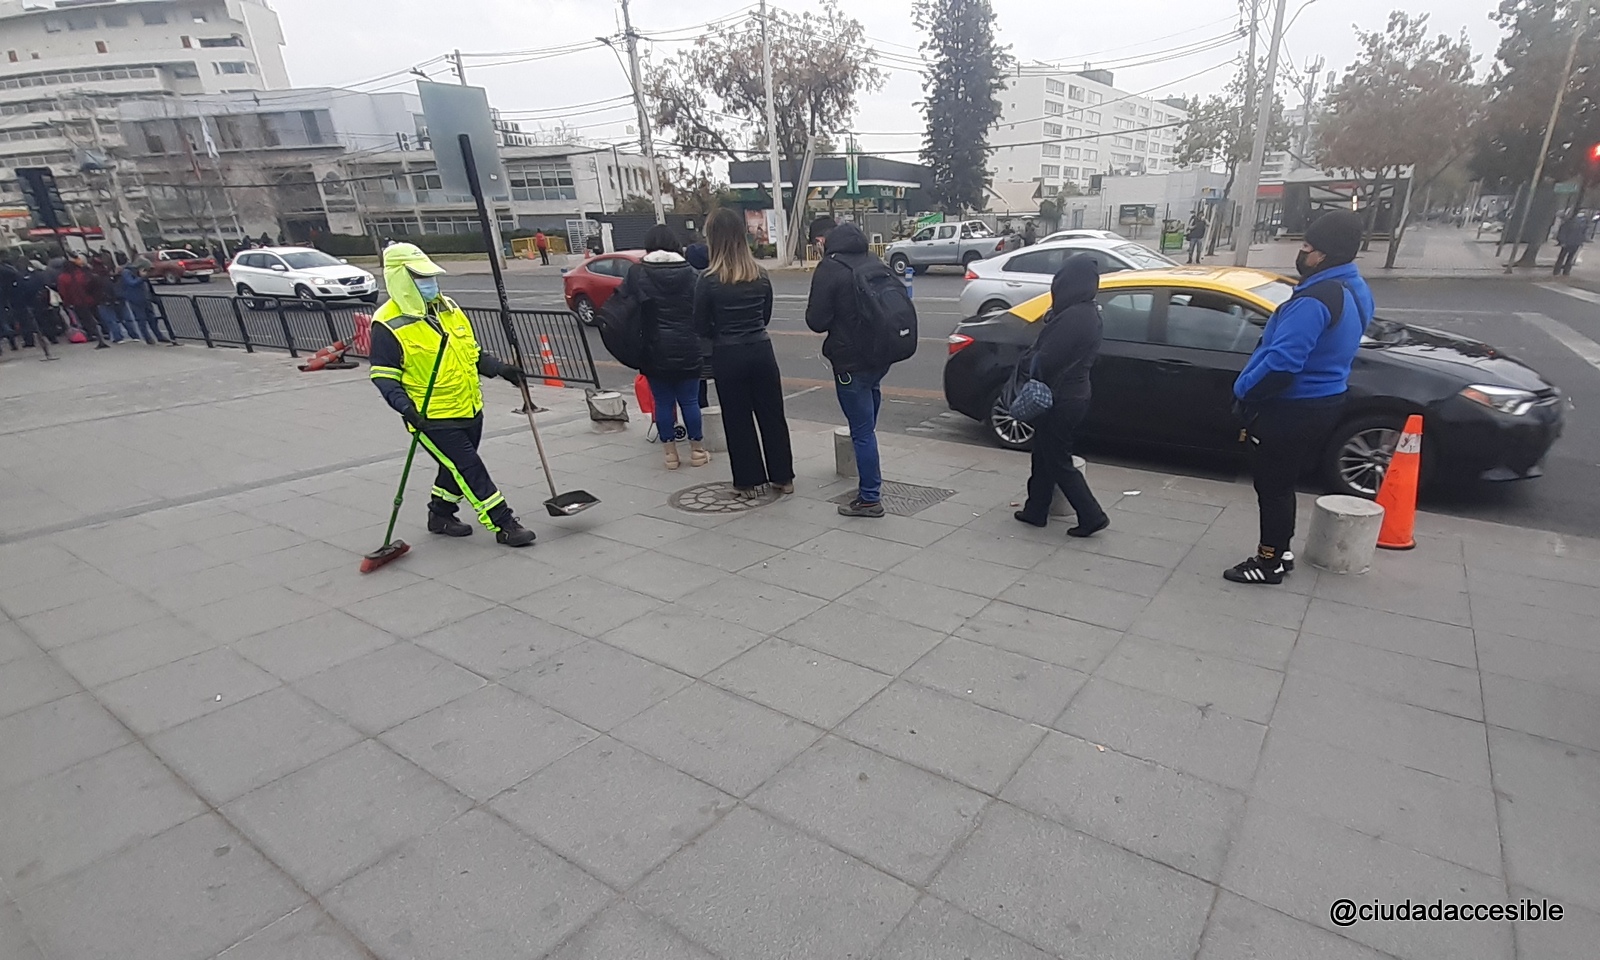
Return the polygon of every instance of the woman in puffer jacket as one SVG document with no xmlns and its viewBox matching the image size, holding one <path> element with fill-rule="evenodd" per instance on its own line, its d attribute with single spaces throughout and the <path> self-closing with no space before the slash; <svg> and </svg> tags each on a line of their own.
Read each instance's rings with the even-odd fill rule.
<svg viewBox="0 0 1600 960">
<path fill-rule="evenodd" d="M 698 272 L 685 260 L 679 240 L 669 226 L 657 224 L 645 235 L 643 259 L 630 268 L 618 293 L 634 296 L 639 305 L 646 360 L 642 369 L 654 397 L 656 426 L 664 447 L 666 468 L 677 470 L 681 462 L 674 438 L 678 409 L 681 413 L 690 444 L 690 465 L 697 468 L 710 462 L 710 453 L 704 448 L 700 399 L 702 358 L 700 341 L 694 326 L 693 301 Z"/>
</svg>

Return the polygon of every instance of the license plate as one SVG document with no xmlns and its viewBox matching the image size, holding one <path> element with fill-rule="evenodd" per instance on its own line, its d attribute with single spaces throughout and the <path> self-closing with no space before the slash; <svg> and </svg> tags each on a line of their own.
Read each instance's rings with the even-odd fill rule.
<svg viewBox="0 0 1600 960">
<path fill-rule="evenodd" d="M 212 270 L 196 270 L 193 275 L 200 276 L 212 276 L 215 272 Z"/>
</svg>

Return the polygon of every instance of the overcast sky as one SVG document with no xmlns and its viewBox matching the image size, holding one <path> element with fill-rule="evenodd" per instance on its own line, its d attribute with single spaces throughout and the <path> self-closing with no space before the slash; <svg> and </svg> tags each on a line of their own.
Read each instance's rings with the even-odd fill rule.
<svg viewBox="0 0 1600 960">
<path fill-rule="evenodd" d="M 284 26 L 289 74 L 294 85 L 349 85 L 430 60 L 456 47 L 469 54 L 529 51 L 587 42 L 620 29 L 617 4 L 598 0 L 272 0 Z M 1099 4 L 1058 0 L 993 0 L 999 37 L 1023 61 L 1043 60 L 1111 67 L 1119 89 L 1157 96 L 1212 93 L 1227 81 L 1244 41 L 1183 56 L 1154 56 L 1174 48 L 1198 45 L 1235 27 L 1241 18 L 1232 0 L 1124 0 Z M 519 118 L 528 127 L 539 126 L 530 116 L 554 118 L 564 112 L 552 109 L 628 95 L 626 75 L 611 51 L 602 48 L 519 63 L 467 59 L 469 82 L 488 87 L 491 103 L 504 111 L 544 111 Z M 1286 62 L 1299 70 L 1320 54 L 1330 69 L 1341 70 L 1358 52 L 1354 28 L 1381 29 L 1397 0 L 1289 0 Z M 921 82 L 913 66 L 895 60 L 886 88 L 863 99 L 856 123 L 864 147 L 873 151 L 914 150 L 919 143 Z M 632 0 L 635 28 L 679 40 L 704 32 L 704 24 L 754 7 L 743 0 Z M 1409 12 L 1430 12 L 1432 29 L 1454 35 L 1465 30 L 1480 56 L 1480 77 L 1492 60 L 1500 33 L 1489 17 L 1495 0 L 1405 0 Z M 885 53 L 914 59 L 921 36 L 911 23 L 911 0 L 845 0 L 843 7 L 863 22 L 874 45 Z M 584 107 L 567 122 L 596 140 L 624 140 L 633 116 L 631 106 L 620 100 L 615 106 Z M 678 45 L 666 38 L 644 45 L 656 59 L 668 56 Z M 774 5 L 796 11 L 818 8 L 818 0 L 776 0 Z M 408 85 L 398 76 L 361 87 L 400 89 Z M 450 76 L 437 62 L 425 69 L 439 80 Z"/>
</svg>

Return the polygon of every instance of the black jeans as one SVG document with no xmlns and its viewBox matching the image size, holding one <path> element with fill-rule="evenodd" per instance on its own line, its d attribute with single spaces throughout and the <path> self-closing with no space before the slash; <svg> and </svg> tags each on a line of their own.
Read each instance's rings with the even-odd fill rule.
<svg viewBox="0 0 1600 960">
<path fill-rule="evenodd" d="M 1256 407 L 1247 424 L 1247 435 L 1260 521 L 1260 545 L 1273 551 L 1272 555 L 1277 556 L 1288 550 L 1295 532 L 1297 505 L 1295 488 L 1309 458 L 1335 424 L 1344 402 L 1344 395 L 1334 397 L 1300 400 L 1274 400 Z"/>
<path fill-rule="evenodd" d="M 1569 275 L 1580 248 L 1577 244 L 1570 246 L 1561 246 L 1554 267 L 1554 275 Z"/>
<path fill-rule="evenodd" d="M 1060 401 L 1036 423 L 1031 456 L 1031 472 L 1027 486 L 1027 499 L 1022 512 L 1029 521 L 1041 525 L 1047 522 L 1054 488 L 1059 487 L 1074 510 L 1078 525 L 1095 526 L 1105 517 L 1105 512 L 1092 493 L 1083 474 L 1073 464 L 1074 433 L 1088 411 L 1088 401 Z"/>
<path fill-rule="evenodd" d="M 513 513 L 494 483 L 477 451 L 482 438 L 483 418 L 481 413 L 470 420 L 434 420 L 422 435 L 421 446 L 440 464 L 428 510 L 433 514 L 455 517 L 460 501 L 466 499 L 484 526 L 491 531 L 497 531 L 513 518 Z"/>
<path fill-rule="evenodd" d="M 712 360 L 734 484 L 737 488 L 747 489 L 771 483 L 787 484 L 793 481 L 795 474 L 788 426 L 785 418 L 781 378 L 771 341 L 719 346 L 714 347 Z"/>
</svg>

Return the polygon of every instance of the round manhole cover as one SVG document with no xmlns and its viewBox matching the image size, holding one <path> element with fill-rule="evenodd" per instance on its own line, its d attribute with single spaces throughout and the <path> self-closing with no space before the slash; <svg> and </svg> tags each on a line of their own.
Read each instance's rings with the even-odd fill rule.
<svg viewBox="0 0 1600 960">
<path fill-rule="evenodd" d="M 761 493 L 752 500 L 737 496 L 731 483 L 720 482 L 697 485 L 680 491 L 670 496 L 669 503 L 672 507 L 686 512 L 703 514 L 744 512 L 776 501 L 778 497 L 776 490 L 770 485 L 760 488 Z"/>
</svg>

